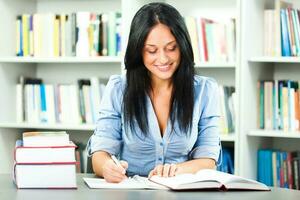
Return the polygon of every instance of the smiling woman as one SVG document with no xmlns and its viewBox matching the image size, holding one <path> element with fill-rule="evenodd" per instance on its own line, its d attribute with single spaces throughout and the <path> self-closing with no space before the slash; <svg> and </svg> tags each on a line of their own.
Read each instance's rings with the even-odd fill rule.
<svg viewBox="0 0 300 200">
<path fill-rule="evenodd" d="M 152 82 L 163 81 L 167 81 L 172 82 L 172 76 L 177 69 L 179 65 L 180 61 L 180 52 L 175 38 L 168 27 L 165 25 L 160 23 L 155 25 L 148 35 L 145 42 L 145 46 L 143 50 L 143 61 L 145 66 L 149 71 Z"/>
<path fill-rule="evenodd" d="M 216 82 L 211 78 L 194 75 L 194 57 L 188 32 L 183 19 L 179 12 L 169 4 L 161 3 L 151 3 L 143 6 L 135 15 L 132 21 L 125 57 L 126 76 L 111 76 L 102 99 L 100 114 L 95 131 L 88 143 L 88 153 L 92 156 L 93 168 L 96 174 L 103 177 L 109 182 L 119 182 L 131 175 L 151 176 L 156 174 L 162 176 L 174 176 L 184 173 L 193 173 L 205 168 L 214 169 L 220 153 L 219 122 L 219 116 L 218 87 Z M 116 155 L 121 159 L 120 166 L 111 159 L 111 155 Z"/>
</svg>

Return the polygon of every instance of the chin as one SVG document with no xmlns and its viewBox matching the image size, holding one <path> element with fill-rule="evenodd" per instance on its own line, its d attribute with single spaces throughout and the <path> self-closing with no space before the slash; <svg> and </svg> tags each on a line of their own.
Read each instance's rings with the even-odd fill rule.
<svg viewBox="0 0 300 200">
<path fill-rule="evenodd" d="M 160 73 L 156 73 L 153 75 L 162 80 L 167 80 L 171 79 L 174 73 L 175 72 L 164 72 L 166 73 L 158 72 Z"/>
</svg>

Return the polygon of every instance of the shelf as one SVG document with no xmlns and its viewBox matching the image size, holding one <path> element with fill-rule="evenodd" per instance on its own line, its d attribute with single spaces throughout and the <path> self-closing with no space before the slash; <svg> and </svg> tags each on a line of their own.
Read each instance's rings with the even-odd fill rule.
<svg viewBox="0 0 300 200">
<path fill-rule="evenodd" d="M 264 56 L 260 57 L 252 57 L 250 60 L 249 58 L 249 62 L 259 62 L 276 63 L 300 63 L 300 57 L 273 57 Z"/>
<path fill-rule="evenodd" d="M 248 136 L 263 137 L 283 138 L 299 138 L 300 140 L 300 132 L 298 131 L 290 131 L 286 132 L 281 130 L 253 130 L 248 133 Z"/>
<path fill-rule="evenodd" d="M 221 140 L 221 141 L 226 142 L 235 142 L 235 134 L 233 133 L 229 133 L 231 134 L 220 134 Z"/>
<path fill-rule="evenodd" d="M 235 62 L 198 62 L 200 63 L 195 63 L 195 68 L 235 68 L 236 65 Z"/>
<path fill-rule="evenodd" d="M 0 128 L 7 128 L 26 129 L 38 129 L 57 130 L 75 130 L 88 131 L 92 131 L 95 129 L 95 125 L 91 124 L 51 124 L 40 124 L 22 123 L 0 123 Z"/>
<path fill-rule="evenodd" d="M 41 124 L 23 123 L 0 123 L 0 128 L 4 128 L 21 129 L 38 129 L 57 130 L 77 130 L 88 131 L 92 131 L 95 129 L 95 125 L 91 124 L 82 124 L 78 125 L 66 124 Z M 235 140 L 235 134 L 228 134 L 230 135 L 221 134 L 221 141 L 232 142 L 236 141 Z"/>
<path fill-rule="evenodd" d="M 54 58 L 38 57 L 0 57 L 0 63 L 118 63 L 122 64 L 121 63 L 123 59 L 122 57 L 112 56 L 102 56 L 97 57 L 58 57 Z"/>
</svg>

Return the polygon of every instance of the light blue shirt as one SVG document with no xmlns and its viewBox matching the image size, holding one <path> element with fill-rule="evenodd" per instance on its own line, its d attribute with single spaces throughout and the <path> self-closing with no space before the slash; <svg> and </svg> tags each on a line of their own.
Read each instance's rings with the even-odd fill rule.
<svg viewBox="0 0 300 200">
<path fill-rule="evenodd" d="M 110 154 L 119 155 L 120 159 L 128 162 L 129 166 L 126 173 L 130 176 L 137 174 L 145 177 L 156 165 L 170 163 L 180 163 L 189 160 L 199 158 L 211 158 L 218 162 L 220 151 L 219 120 L 220 116 L 219 105 L 218 85 L 213 79 L 196 75 L 194 78 L 194 107 L 193 120 L 191 132 L 187 134 L 180 131 L 178 123 L 175 121 L 173 133 L 170 120 L 169 120 L 162 138 L 156 116 L 149 96 L 147 96 L 147 114 L 149 129 L 149 136 L 144 136 L 137 124 L 136 133 L 127 128 L 128 132 L 125 131 L 122 105 L 124 90 L 126 83 L 126 76 L 114 75 L 110 79 L 106 87 L 101 103 L 99 117 L 94 133 L 90 138 L 87 147 L 89 155 L 97 151 L 104 151 Z"/>
</svg>

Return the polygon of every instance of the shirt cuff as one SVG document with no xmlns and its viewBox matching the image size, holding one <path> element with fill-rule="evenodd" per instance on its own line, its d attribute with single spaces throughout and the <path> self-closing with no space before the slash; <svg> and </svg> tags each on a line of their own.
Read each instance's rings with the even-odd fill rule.
<svg viewBox="0 0 300 200">
<path fill-rule="evenodd" d="M 221 148 L 219 144 L 218 146 L 199 146 L 193 149 L 189 154 L 190 159 L 206 158 L 210 158 L 215 160 L 218 167 L 221 163 L 221 160 L 219 160 L 221 152 Z"/>
<path fill-rule="evenodd" d="M 101 137 L 94 135 L 92 135 L 87 144 L 87 152 L 88 156 L 91 156 L 94 152 L 99 151 L 104 151 L 110 154 L 114 155 L 118 155 L 120 151 L 121 145 L 121 141 L 110 138 L 105 137 Z"/>
</svg>

